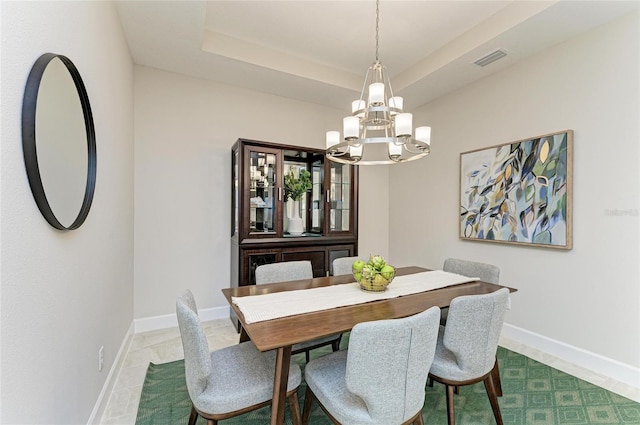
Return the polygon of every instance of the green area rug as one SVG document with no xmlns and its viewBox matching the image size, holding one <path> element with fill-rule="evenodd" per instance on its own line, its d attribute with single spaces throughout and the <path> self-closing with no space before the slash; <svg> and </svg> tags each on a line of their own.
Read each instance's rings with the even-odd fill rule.
<svg viewBox="0 0 640 425">
<path fill-rule="evenodd" d="M 504 423 L 522 425 L 634 424 L 640 425 L 640 404 L 516 353 L 500 347 L 497 353 L 504 395 L 499 400 Z M 142 392 L 136 421 L 136 425 L 178 425 L 187 424 L 191 406 L 184 378 L 184 362 L 180 360 L 170 363 L 149 365 Z M 460 394 L 455 396 L 456 425 L 495 424 L 483 383 L 460 387 Z M 443 385 L 434 382 L 433 388 L 427 387 L 423 416 L 425 424 L 447 424 L 445 391 Z M 242 424 L 246 425 L 269 424 L 270 406 L 265 408 L 223 421 L 220 424 L 231 425 Z M 315 403 L 310 424 L 331 425 L 330 421 Z M 299 390 L 300 405 L 302 410 L 305 387 L 304 381 Z M 314 356 L 326 354 L 330 348 L 315 350 Z M 304 355 L 296 355 L 294 359 L 304 366 Z M 285 423 L 291 424 L 287 407 Z M 203 425 L 207 422 L 199 417 L 197 425 Z M 343 338 L 343 347 L 348 344 L 347 338 Z"/>
</svg>

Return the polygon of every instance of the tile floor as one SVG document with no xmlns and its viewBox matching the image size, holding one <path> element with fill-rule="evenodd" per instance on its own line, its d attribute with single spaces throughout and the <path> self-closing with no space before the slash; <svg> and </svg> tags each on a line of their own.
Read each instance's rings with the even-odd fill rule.
<svg viewBox="0 0 640 425">
<path fill-rule="evenodd" d="M 184 358 L 179 329 L 177 327 L 166 329 L 134 334 L 118 375 L 115 379 L 115 383 L 101 418 L 96 423 L 100 425 L 134 425 L 143 384 L 148 364 L 152 362 L 157 364 L 164 363 Z M 229 319 L 221 319 L 202 323 L 211 351 L 238 343 L 239 336 L 235 331 Z"/>
<path fill-rule="evenodd" d="M 132 338 L 129 349 L 125 357 L 101 418 L 96 423 L 102 425 L 134 425 L 140 396 L 145 375 L 149 362 L 158 363 L 164 363 L 184 358 L 178 327 L 168 329 L 135 334 Z M 640 389 L 595 374 L 587 370 L 531 348 L 503 338 L 500 342 L 501 346 L 529 357 L 540 362 L 551 366 L 636 401 L 640 403 Z M 238 335 L 228 319 L 222 319 L 202 323 L 211 350 L 217 349 L 237 343 Z"/>
</svg>

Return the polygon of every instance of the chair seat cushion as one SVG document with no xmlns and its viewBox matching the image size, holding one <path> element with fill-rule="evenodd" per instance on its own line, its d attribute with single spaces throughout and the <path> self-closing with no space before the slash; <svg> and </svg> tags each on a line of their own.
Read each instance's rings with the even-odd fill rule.
<svg viewBox="0 0 640 425">
<path fill-rule="evenodd" d="M 305 367 L 305 381 L 321 404 L 341 423 L 346 424 L 352 423 L 371 424 L 372 422 L 366 406 L 362 399 L 348 391 L 345 378 L 347 357 L 347 350 L 341 350 L 311 361 Z"/>
<path fill-rule="evenodd" d="M 212 370 L 204 392 L 193 401 L 196 408 L 203 412 L 214 414 L 220 414 L 234 411 L 272 399 L 275 367 L 276 351 L 260 352 L 251 341 L 214 351 L 210 354 L 211 358 Z M 291 360 L 287 391 L 291 391 L 299 386 L 301 382 L 301 372 L 299 366 Z"/>
</svg>

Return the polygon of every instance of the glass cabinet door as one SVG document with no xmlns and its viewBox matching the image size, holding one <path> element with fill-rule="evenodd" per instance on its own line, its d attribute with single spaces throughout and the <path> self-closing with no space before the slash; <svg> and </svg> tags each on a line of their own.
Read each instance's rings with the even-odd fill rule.
<svg viewBox="0 0 640 425">
<path fill-rule="evenodd" d="M 307 193 L 304 193 L 301 199 L 297 202 L 290 198 L 284 204 L 283 224 L 284 236 L 294 236 L 289 233 L 290 226 L 289 222 L 292 217 L 301 218 L 302 220 L 303 235 L 308 232 L 307 208 L 306 207 L 308 200 Z M 300 170 L 307 170 L 307 164 L 304 162 L 293 161 L 285 159 L 283 169 L 283 177 L 292 174 L 295 179 L 300 178 Z M 286 197 L 286 188 L 285 191 L 285 199 Z"/>
<path fill-rule="evenodd" d="M 347 232 L 351 231 L 351 201 L 352 197 L 351 176 L 351 166 L 349 165 L 328 161 L 330 164 L 329 189 L 329 215 L 328 220 L 330 233 L 337 232 Z"/>
<path fill-rule="evenodd" d="M 324 231 L 324 165 L 322 158 L 313 162 L 311 168 L 311 177 L 313 186 L 311 192 L 311 232 L 322 234 Z"/>
<path fill-rule="evenodd" d="M 277 233 L 277 215 L 278 203 L 277 170 L 277 152 L 273 152 L 253 150 L 248 150 L 248 170 L 249 196 L 249 235 L 257 234 L 261 235 Z"/>
<path fill-rule="evenodd" d="M 283 163 L 283 176 L 292 175 L 296 178 L 300 178 L 302 169 L 306 171 L 310 174 L 311 184 L 311 189 L 303 194 L 299 202 L 295 202 L 291 199 L 284 203 L 283 226 L 285 237 L 298 236 L 322 236 L 324 232 L 324 155 L 318 159 L 313 158 L 304 152 L 299 152 L 297 156 L 285 155 Z M 303 226 L 303 231 L 302 235 L 289 232 L 289 223 L 293 216 L 302 218 Z M 286 196 L 286 183 L 287 179 L 285 176 L 285 198 Z M 298 209 L 295 212 L 296 205 Z M 294 160 L 294 157 L 299 158 Z"/>
</svg>

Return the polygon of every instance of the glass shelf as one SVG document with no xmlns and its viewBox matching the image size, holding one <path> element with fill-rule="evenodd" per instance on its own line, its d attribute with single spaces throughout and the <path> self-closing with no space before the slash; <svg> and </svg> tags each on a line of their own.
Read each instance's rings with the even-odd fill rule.
<svg viewBox="0 0 640 425">
<path fill-rule="evenodd" d="M 273 234 L 277 233 L 276 224 L 275 191 L 277 182 L 276 179 L 277 155 L 267 151 L 255 150 L 251 150 L 248 157 L 249 163 L 249 201 L 250 207 L 249 216 L 249 233 L 254 234 Z"/>
<path fill-rule="evenodd" d="M 285 238 L 289 238 L 308 237 L 320 237 L 323 235 L 316 233 L 303 233 L 300 235 L 291 235 L 288 233 L 284 233 L 283 237 Z"/>
</svg>

